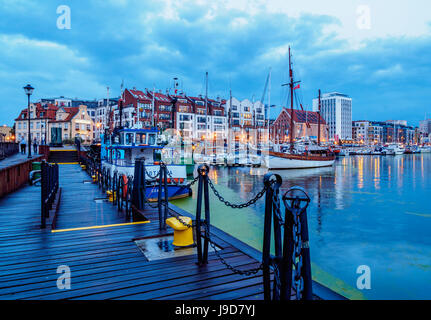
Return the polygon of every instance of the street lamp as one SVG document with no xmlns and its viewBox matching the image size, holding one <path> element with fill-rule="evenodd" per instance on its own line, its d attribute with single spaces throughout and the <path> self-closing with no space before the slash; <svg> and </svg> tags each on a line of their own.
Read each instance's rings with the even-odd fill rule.
<svg viewBox="0 0 431 320">
<path fill-rule="evenodd" d="M 28 123 L 28 158 L 31 158 L 31 142 L 30 123 L 30 97 L 33 92 L 34 88 L 29 84 L 28 85 L 24 87 L 25 94 L 28 96 L 28 107 L 27 111 Z"/>
</svg>

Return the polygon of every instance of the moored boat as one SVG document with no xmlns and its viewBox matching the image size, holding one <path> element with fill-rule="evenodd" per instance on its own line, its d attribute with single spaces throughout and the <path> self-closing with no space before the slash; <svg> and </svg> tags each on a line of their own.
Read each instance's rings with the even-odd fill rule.
<svg viewBox="0 0 431 320">
<path fill-rule="evenodd" d="M 265 165 L 268 169 L 295 169 L 312 168 L 332 166 L 335 161 L 335 156 L 332 150 L 320 146 L 320 121 L 321 117 L 320 112 L 321 102 L 319 89 L 319 97 L 318 126 L 317 147 L 312 151 L 310 141 L 303 141 L 303 149 L 302 151 L 298 144 L 295 146 L 293 134 L 295 131 L 295 124 L 293 118 L 294 110 L 293 112 L 294 96 L 295 89 L 299 89 L 299 81 L 294 81 L 291 59 L 291 51 L 289 46 L 289 75 L 290 81 L 288 84 L 290 91 L 290 127 L 289 131 L 290 141 L 290 148 L 284 152 L 270 151 L 264 161 Z"/>
<path fill-rule="evenodd" d="M 157 137 L 158 133 L 158 129 L 117 129 L 111 134 L 102 136 L 102 157 L 101 162 L 102 170 L 107 171 L 112 178 L 122 175 L 124 180 L 134 176 L 135 164 L 136 159 L 145 159 L 146 189 L 146 197 L 148 201 L 157 201 L 158 197 L 158 177 L 160 169 L 160 161 L 166 163 L 168 176 L 167 185 L 168 198 L 171 200 L 191 196 L 191 190 L 187 183 L 187 178 L 186 165 L 182 164 L 175 164 L 175 151 L 170 150 L 165 146 L 158 144 Z M 162 196 L 164 196 L 164 191 L 162 188 Z"/>
</svg>

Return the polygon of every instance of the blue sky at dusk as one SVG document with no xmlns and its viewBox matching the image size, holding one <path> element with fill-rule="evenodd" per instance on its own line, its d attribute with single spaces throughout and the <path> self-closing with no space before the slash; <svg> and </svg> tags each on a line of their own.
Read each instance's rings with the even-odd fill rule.
<svg viewBox="0 0 431 320">
<path fill-rule="evenodd" d="M 415 125 L 428 114 L 431 118 L 431 3 L 425 0 L 399 1 L 340 1 L 297 1 L 275 0 L 238 1 L 168 0 L 154 1 L 122 0 L 60 1 L 0 0 L 0 124 L 13 124 L 13 120 L 26 105 L 26 99 L 22 87 L 29 83 L 36 87 L 32 100 L 47 97 L 65 96 L 72 98 L 92 99 L 106 97 L 106 87 L 110 86 L 111 96 L 119 96 L 122 78 L 126 87 L 166 89 L 171 86 L 173 77 L 178 77 L 185 92 L 190 95 L 205 94 L 204 74 L 209 71 L 209 95 L 227 98 L 231 87 L 234 97 L 260 100 L 268 71 L 272 67 L 271 104 L 286 104 L 286 91 L 281 86 L 288 78 L 287 48 L 291 44 L 296 75 L 301 81 L 301 97 L 309 111 L 319 88 L 324 92 L 337 91 L 350 95 L 353 100 L 353 119 L 385 120 L 390 119 L 404 119 Z M 71 10 L 71 30 L 57 29 L 58 5 L 68 5 Z M 369 12 L 369 24 L 363 25 L 364 5 Z"/>
</svg>

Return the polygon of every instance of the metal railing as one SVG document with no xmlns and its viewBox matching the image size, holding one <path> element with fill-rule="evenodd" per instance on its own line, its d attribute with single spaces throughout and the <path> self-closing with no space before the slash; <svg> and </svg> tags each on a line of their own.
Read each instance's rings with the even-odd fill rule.
<svg viewBox="0 0 431 320">
<path fill-rule="evenodd" d="M 50 215 L 50 211 L 53 203 L 55 199 L 59 186 L 59 168 L 58 164 L 48 164 L 44 159 L 41 164 L 41 176 L 40 180 L 41 184 L 41 228 L 46 228 L 46 219 L 49 219 Z"/>
<path fill-rule="evenodd" d="M 0 160 L 1 160 L 8 157 L 18 153 L 19 152 L 18 143 L 10 142 L 0 142 Z"/>
<path fill-rule="evenodd" d="M 222 196 L 209 176 L 210 169 L 208 165 L 204 164 L 198 167 L 198 176 L 183 187 L 190 187 L 198 181 L 197 191 L 196 216 L 194 221 L 198 265 L 207 265 L 210 246 L 217 257 L 226 267 L 234 273 L 249 276 L 262 272 L 264 291 L 264 299 L 269 300 L 288 300 L 294 298 L 300 300 L 313 300 L 310 256 L 308 234 L 307 209 L 310 199 L 305 191 L 299 187 L 294 187 L 290 189 L 281 196 L 282 179 L 278 174 L 269 173 L 264 176 L 262 189 L 251 199 L 243 203 L 231 203 Z M 119 211 L 126 210 L 126 216 L 130 217 L 132 210 L 145 210 L 146 206 L 159 210 L 159 229 L 166 229 L 166 220 L 168 216 L 176 217 L 180 222 L 190 228 L 194 228 L 182 220 L 179 214 L 169 210 L 168 191 L 168 178 L 171 183 L 177 183 L 170 175 L 165 164 L 161 162 L 158 174 L 151 175 L 145 170 L 145 158 L 136 159 L 134 177 L 130 177 L 102 168 L 97 160 L 90 157 L 83 159 L 87 171 L 103 191 L 110 190 L 113 196 L 113 204 L 117 206 Z M 218 201 L 233 209 L 242 209 L 253 205 L 265 196 L 265 211 L 264 216 L 262 260 L 260 265 L 256 268 L 246 270 L 234 267 L 224 259 L 211 231 L 210 189 Z M 157 191 L 157 203 L 150 203 L 147 193 L 149 187 Z M 274 254 L 270 251 L 274 246 Z"/>
</svg>

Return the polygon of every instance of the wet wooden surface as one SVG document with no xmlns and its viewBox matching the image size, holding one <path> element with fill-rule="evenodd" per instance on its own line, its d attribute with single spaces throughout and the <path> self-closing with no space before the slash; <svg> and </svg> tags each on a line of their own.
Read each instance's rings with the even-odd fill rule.
<svg viewBox="0 0 431 320">
<path fill-rule="evenodd" d="M 263 299 L 263 290 L 261 272 L 253 276 L 244 276 L 235 274 L 224 266 L 214 253 L 210 253 L 208 266 L 196 266 L 197 256 L 185 256 L 152 261 L 148 261 L 132 240 L 147 237 L 156 237 L 172 230 L 160 231 L 155 209 L 146 213 L 151 223 L 113 226 L 103 228 L 72 230 L 68 229 L 105 225 L 120 224 L 130 221 L 110 203 L 105 201 L 98 203 L 93 199 L 106 197 L 95 184 L 83 182 L 90 180 L 89 176 L 76 165 L 60 165 L 60 182 L 63 192 L 57 220 L 57 230 L 66 230 L 61 232 L 40 229 L 40 188 L 28 185 L 0 200 L 0 299 L 229 299 Z M 221 254 L 231 265 L 244 269 L 254 268 L 259 265 L 258 261 L 246 254 L 248 247 L 238 241 L 236 245 L 221 233 L 213 238 L 221 248 Z M 57 286 L 57 267 L 67 265 L 71 271 L 71 289 L 60 290 Z"/>
</svg>

